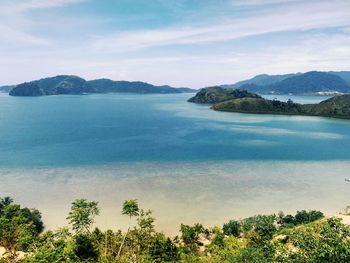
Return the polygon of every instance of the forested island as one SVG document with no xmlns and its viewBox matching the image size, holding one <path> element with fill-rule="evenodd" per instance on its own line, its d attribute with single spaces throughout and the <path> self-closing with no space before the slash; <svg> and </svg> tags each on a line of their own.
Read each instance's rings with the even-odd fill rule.
<svg viewBox="0 0 350 263">
<path fill-rule="evenodd" d="M 179 236 L 171 237 L 156 230 L 155 225 L 156 220 L 151 211 L 140 208 L 136 199 L 126 200 L 120 208 L 122 214 L 129 218 L 130 224 L 126 231 L 101 230 L 95 226 L 95 219 L 100 213 L 99 202 L 82 199 L 78 199 L 72 202 L 70 211 L 67 216 L 68 226 L 63 227 L 56 230 L 45 230 L 40 211 L 35 209 L 24 207 L 14 203 L 10 197 L 0 198 L 0 251 L 4 251 L 0 257 L 0 262 L 39 262 L 46 263 L 59 262 L 98 262 L 102 263 L 125 262 L 210 262 L 218 263 L 229 262 L 333 262 L 350 262 L 350 226 L 342 223 L 340 218 L 336 217 L 326 218 L 322 212 L 314 210 L 297 211 L 295 215 L 278 212 L 278 214 L 258 215 L 241 219 L 232 219 L 220 226 L 206 227 L 199 223 L 191 225 L 180 224 Z"/>
<path fill-rule="evenodd" d="M 225 89 L 221 87 L 209 87 L 201 90 L 193 97 L 188 100 L 190 102 L 206 104 L 212 104 L 211 108 L 217 111 L 221 111 L 245 113 L 264 114 L 298 115 L 317 116 L 340 118 L 350 118 L 350 95 L 338 95 L 316 104 L 303 104 L 295 103 L 291 100 L 284 102 L 276 100 L 271 100 L 265 99 L 256 94 L 241 90 Z"/>
<path fill-rule="evenodd" d="M 42 96 L 49 95 L 72 94 L 81 94 L 104 93 L 125 93 L 148 94 L 158 94 L 181 93 L 194 92 L 195 90 L 187 88 L 175 88 L 167 85 L 157 86 L 145 82 L 135 81 L 116 81 L 108 79 L 97 79 L 88 81 L 77 76 L 67 75 L 58 75 L 60 76 L 51 77 L 24 83 L 14 86 L 6 86 L 2 88 L 9 90 L 9 95 L 14 96 Z"/>
</svg>

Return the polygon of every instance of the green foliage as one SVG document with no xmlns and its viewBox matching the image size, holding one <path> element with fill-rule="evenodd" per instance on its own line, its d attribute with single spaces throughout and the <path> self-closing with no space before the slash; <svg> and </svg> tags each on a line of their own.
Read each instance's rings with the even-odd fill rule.
<svg viewBox="0 0 350 263">
<path fill-rule="evenodd" d="M 232 235 L 236 237 L 238 237 L 240 233 L 241 230 L 241 226 L 239 222 L 234 220 L 230 220 L 229 222 L 223 225 L 223 231 L 225 235 Z"/>
<path fill-rule="evenodd" d="M 206 230 L 203 226 L 203 225 L 197 223 L 193 226 L 192 226 L 181 224 L 180 230 L 181 232 L 181 237 L 183 242 L 185 246 L 185 251 L 190 252 L 197 252 L 199 243 L 199 235 L 206 232 Z"/>
<path fill-rule="evenodd" d="M 219 233 L 216 233 L 214 238 L 211 243 L 212 244 L 221 248 L 224 247 L 225 243 L 224 241 L 225 237 L 224 233 L 221 232 L 217 232 Z"/>
<path fill-rule="evenodd" d="M 131 217 L 134 216 L 138 216 L 139 214 L 139 209 L 137 199 L 132 199 L 124 201 L 123 206 L 122 213 L 123 215 L 127 215 Z"/>
<path fill-rule="evenodd" d="M 286 232 L 289 237 L 287 244 L 280 246 L 276 245 L 277 249 L 276 253 L 280 261 L 287 262 L 346 262 L 350 262 L 350 227 L 341 223 L 339 219 L 331 218 L 320 222 L 316 222 L 290 229 Z"/>
<path fill-rule="evenodd" d="M 98 202 L 92 201 L 90 202 L 85 199 L 78 199 L 73 202 L 72 203 L 71 210 L 68 215 L 67 219 L 72 226 L 72 229 L 77 233 L 90 233 L 90 229 L 94 222 L 94 220 L 95 216 L 100 214 L 99 213 Z"/>
<path fill-rule="evenodd" d="M 73 237 L 69 232 L 68 228 L 62 228 L 55 232 L 49 231 L 40 236 L 36 241 L 31 247 L 30 254 L 26 257 L 26 262 L 30 263 L 45 262 L 77 262 L 79 261 L 78 257 L 74 253 L 74 241 Z"/>
<path fill-rule="evenodd" d="M 282 218 L 281 225 L 284 226 L 289 227 L 297 224 L 296 223 L 294 216 L 290 215 L 286 215 L 286 216 Z"/>
<path fill-rule="evenodd" d="M 29 246 L 33 243 L 39 234 L 43 229 L 43 224 L 41 220 L 41 216 L 39 212 L 33 209 L 23 208 L 16 204 L 12 204 L 12 199 L 8 198 L 5 198 L 0 201 L 1 205 L 0 216 L 0 246 L 5 247 L 5 255 L 9 260 L 10 262 L 14 262 L 17 257 L 17 251 L 20 249 L 27 252 Z"/>
<path fill-rule="evenodd" d="M 96 262 L 96 261 L 98 257 L 98 251 L 96 247 L 95 248 L 96 243 L 94 241 L 93 237 L 90 235 L 83 234 L 79 234 L 74 237 L 74 242 L 73 251 L 76 256 L 81 260 L 83 261 L 87 261 Z"/>
<path fill-rule="evenodd" d="M 175 262 L 179 260 L 179 254 L 178 249 L 174 243 L 172 242 L 170 238 L 158 238 L 153 240 L 150 246 L 149 251 L 149 255 L 153 263 L 154 262 Z"/>
<path fill-rule="evenodd" d="M 276 216 L 274 215 L 268 215 L 270 216 L 263 215 L 259 215 L 255 217 L 255 222 L 254 231 L 258 234 L 253 239 L 254 242 L 259 242 L 266 241 L 272 239 L 273 235 L 277 230 L 276 226 L 275 225 Z"/>
<path fill-rule="evenodd" d="M 301 211 L 297 211 L 296 215 L 295 216 L 295 224 L 304 224 L 309 223 L 315 221 L 324 217 L 323 213 L 319 211 L 312 210 L 307 212 L 308 211 L 303 210 Z"/>
<path fill-rule="evenodd" d="M 40 214 L 37 210 L 24 208 L 12 203 L 11 199 L 0 199 L 0 246 L 4 246 L 7 250 L 6 259 L 0 259 L 0 263 L 9 262 L 17 262 L 17 253 L 19 249 L 26 252 L 22 261 L 28 263 L 38 263 L 65 262 L 69 263 L 90 262 L 108 263 L 119 262 L 141 262 L 145 263 L 168 262 L 234 263 L 249 262 L 265 263 L 270 262 L 304 262 L 308 263 L 319 262 L 350 262 L 350 227 L 341 223 L 340 219 L 323 219 L 323 214 L 318 211 L 298 211 L 295 216 L 285 215 L 281 212 L 277 215 L 259 215 L 243 219 L 238 221 L 232 220 L 220 227 L 205 229 L 202 224 L 188 225 L 180 225 L 181 236 L 172 239 L 155 230 L 155 220 L 150 210 L 139 209 L 138 205 L 136 200 L 125 201 L 123 207 L 123 214 L 131 217 L 137 215 L 136 225 L 125 232 L 108 230 L 104 232 L 97 228 L 90 232 L 94 217 L 98 214 L 97 202 L 89 202 L 83 199 L 73 201 L 71 215 L 82 215 L 77 222 L 84 226 L 82 231 L 70 232 L 68 228 L 41 233 L 43 225 Z"/>
<path fill-rule="evenodd" d="M 2 211 L 4 208 L 12 203 L 13 203 L 13 199 L 10 197 L 3 197 L 5 198 L 0 198 L 0 213 L 1 215 Z"/>
</svg>

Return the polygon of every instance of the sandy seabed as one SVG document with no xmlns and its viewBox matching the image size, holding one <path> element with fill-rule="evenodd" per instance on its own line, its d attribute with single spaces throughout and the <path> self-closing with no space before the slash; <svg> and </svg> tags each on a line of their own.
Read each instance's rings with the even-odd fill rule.
<svg viewBox="0 0 350 263">
<path fill-rule="evenodd" d="M 230 219 L 236 219 L 260 213 L 276 213 L 280 210 L 291 213 L 303 209 L 318 209 L 329 215 L 338 212 L 350 203 L 350 184 L 344 180 L 350 170 L 350 161 L 230 161 L 196 162 L 151 162 L 123 163 L 95 166 L 6 169 L 0 169 L 0 196 L 10 196 L 23 205 L 36 208 L 41 211 L 47 228 L 54 229 L 68 224 L 65 219 L 70 208 L 71 201 L 77 198 L 85 198 L 98 201 L 101 208 L 101 214 L 97 219 L 97 225 L 102 228 L 125 229 L 127 225 L 127 219 L 120 214 L 122 201 L 131 198 L 138 198 L 141 208 L 152 210 L 157 219 L 156 225 L 159 230 L 176 236 L 181 223 L 191 224 L 199 222 L 207 226 L 220 225 Z"/>
</svg>

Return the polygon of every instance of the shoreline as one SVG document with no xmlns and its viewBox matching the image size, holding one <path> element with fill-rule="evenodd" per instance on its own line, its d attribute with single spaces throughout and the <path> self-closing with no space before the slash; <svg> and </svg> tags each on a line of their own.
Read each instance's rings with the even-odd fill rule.
<svg viewBox="0 0 350 263">
<path fill-rule="evenodd" d="M 96 218 L 100 228 L 126 228 L 128 221 L 120 215 L 122 199 L 137 198 L 142 208 L 154 211 L 157 229 L 170 234 L 177 234 L 181 223 L 190 224 L 200 222 L 206 225 L 219 225 L 230 219 L 237 219 L 254 214 L 262 214 L 275 213 L 288 207 L 288 213 L 304 209 L 318 209 L 327 214 L 334 214 L 348 205 L 350 185 L 344 181 L 346 177 L 345 170 L 350 169 L 350 161 L 311 161 L 307 162 L 299 161 L 218 161 L 214 162 L 160 163 L 143 163 L 105 166 L 91 166 L 75 168 L 29 169 L 0 169 L 0 175 L 3 180 L 0 190 L 1 194 L 12 196 L 16 201 L 26 206 L 38 208 L 42 213 L 48 228 L 56 228 L 64 225 L 72 201 L 77 198 L 86 198 L 90 200 L 99 201 L 102 209 L 100 218 Z"/>
</svg>

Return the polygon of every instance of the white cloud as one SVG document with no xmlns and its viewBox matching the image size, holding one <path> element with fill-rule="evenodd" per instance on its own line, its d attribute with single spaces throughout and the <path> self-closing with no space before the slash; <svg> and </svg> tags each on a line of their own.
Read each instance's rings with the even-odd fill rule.
<svg viewBox="0 0 350 263">
<path fill-rule="evenodd" d="M 7 13 L 18 13 L 37 9 L 41 9 L 50 8 L 68 5 L 76 3 L 83 1 L 84 0 L 13 0 L 9 1 L 6 1 L 1 5 L 1 9 L 0 14 Z"/>
<path fill-rule="evenodd" d="M 232 6 L 240 6 L 238 7 L 245 6 L 256 6 L 267 5 L 278 4 L 282 4 L 296 2 L 300 2 L 300 0 L 233 0 L 232 2 Z"/>
<path fill-rule="evenodd" d="M 28 13 L 35 10 L 62 7 L 80 2 L 85 0 L 10 0 L 6 0 L 1 3 L 0 16 L 2 23 L 0 26 L 0 34 L 3 36 L 0 40 L 0 46 L 11 48 L 28 48 L 28 46 L 38 46 L 47 45 L 51 42 L 44 37 L 34 33 L 31 31 L 35 31 L 37 25 L 34 21 L 32 16 Z"/>
<path fill-rule="evenodd" d="M 251 7 L 261 2 L 253 0 L 244 3 L 250 4 L 249 11 L 220 15 L 214 13 L 210 23 L 206 16 L 201 20 L 174 23 L 173 27 L 158 27 L 154 30 L 120 31 L 120 27 L 112 27 L 114 17 L 104 16 L 85 17 L 82 13 L 57 14 L 56 9 L 74 4 L 85 0 L 0 0 L 2 4 L 0 11 L 0 34 L 4 37 L 0 38 L 0 72 L 2 72 L 1 84 L 13 84 L 50 75 L 63 74 L 76 74 L 89 79 L 103 77 L 118 79 L 142 80 L 157 84 L 170 84 L 176 86 L 187 86 L 200 87 L 225 83 L 230 83 L 262 73 L 273 74 L 314 70 L 349 70 L 350 52 L 350 35 L 348 34 L 350 22 L 350 1 L 288 1 L 288 4 L 277 4 L 278 0 L 267 0 L 259 8 Z M 321 34 L 309 29 L 320 29 Z M 335 27 L 339 27 L 338 34 L 334 33 Z M 332 26 L 333 30 L 321 30 Z M 238 40 L 250 36 L 254 37 Z M 207 13 L 212 9 L 208 7 Z"/>
<path fill-rule="evenodd" d="M 350 2 L 342 2 L 335 3 L 323 2 L 317 5 L 304 3 L 286 7 L 284 6 L 261 12 L 251 14 L 243 18 L 232 19 L 228 19 L 217 24 L 194 27 L 169 28 L 158 30 L 148 30 L 124 33 L 120 33 L 97 37 L 92 46 L 97 49 L 106 51 L 123 52 L 127 50 L 132 50 L 153 47 L 168 45 L 198 44 L 212 42 L 219 42 L 251 36 L 277 32 L 315 29 L 319 28 L 344 26 L 350 23 Z"/>
</svg>

